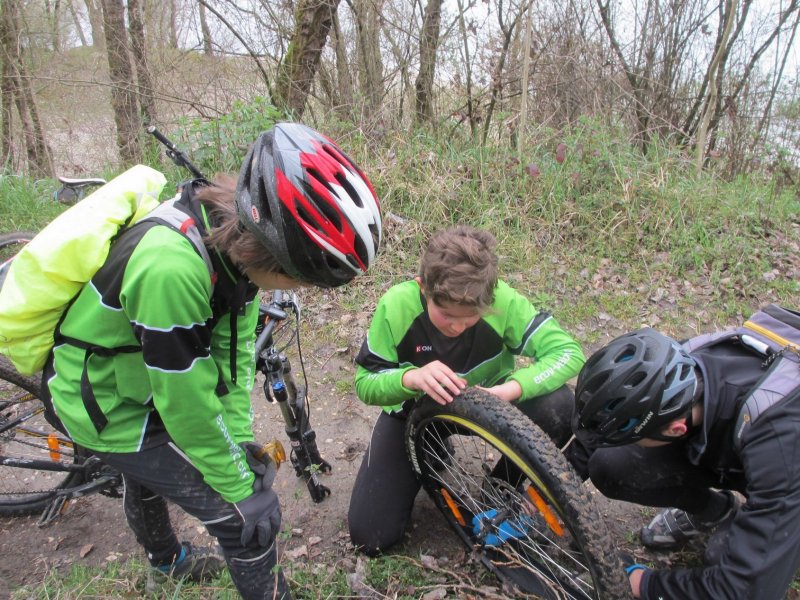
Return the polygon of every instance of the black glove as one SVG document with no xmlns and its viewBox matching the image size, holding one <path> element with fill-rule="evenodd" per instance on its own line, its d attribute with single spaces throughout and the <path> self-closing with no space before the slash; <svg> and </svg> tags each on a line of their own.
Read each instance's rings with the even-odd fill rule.
<svg viewBox="0 0 800 600">
<path fill-rule="evenodd" d="M 241 501 L 233 504 L 243 521 L 241 540 L 242 546 L 247 546 L 255 537 L 260 547 L 267 547 L 279 530 L 281 522 L 281 511 L 277 494 L 269 487 L 256 491 L 250 496 Z M 256 483 L 260 483 L 258 477 Z"/>
<path fill-rule="evenodd" d="M 277 473 L 277 465 L 268 454 L 262 452 L 262 446 L 255 442 L 244 442 L 239 444 L 245 454 L 248 465 L 256 477 L 253 486 L 254 492 L 270 489 Z M 255 454 L 261 454 L 261 458 L 257 458 Z"/>
</svg>

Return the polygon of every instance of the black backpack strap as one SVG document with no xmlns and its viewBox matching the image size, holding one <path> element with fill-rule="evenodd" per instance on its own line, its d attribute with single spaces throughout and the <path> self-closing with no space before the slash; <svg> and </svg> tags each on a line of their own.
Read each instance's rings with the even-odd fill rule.
<svg viewBox="0 0 800 600">
<path fill-rule="evenodd" d="M 141 347 L 137 345 L 124 346 L 113 348 L 105 348 L 100 346 L 88 344 L 80 340 L 61 335 L 59 341 L 85 350 L 81 378 L 81 396 L 84 407 L 90 419 L 98 434 L 106 427 L 108 421 L 101 409 L 94 394 L 92 385 L 88 375 L 88 362 L 93 354 L 105 357 L 110 357 L 122 353 L 132 353 L 141 351 Z"/>
<path fill-rule="evenodd" d="M 780 352 L 772 355 L 767 362 L 771 363 L 766 373 L 757 381 L 752 390 L 742 401 L 740 407 L 737 411 L 737 417 L 734 429 L 734 447 L 737 453 L 741 450 L 742 438 L 751 424 L 770 408 L 787 398 L 796 396 L 800 391 L 800 366 L 797 355 L 792 352 Z"/>
</svg>

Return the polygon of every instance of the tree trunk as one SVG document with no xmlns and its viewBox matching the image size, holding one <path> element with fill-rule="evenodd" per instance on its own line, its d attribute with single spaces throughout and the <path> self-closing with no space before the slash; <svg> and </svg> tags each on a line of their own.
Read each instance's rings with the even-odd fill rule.
<svg viewBox="0 0 800 600">
<path fill-rule="evenodd" d="M 169 46 L 174 49 L 178 49 L 177 24 L 177 11 L 176 0 L 169 0 L 168 4 L 169 28 L 168 36 L 169 42 Z"/>
<path fill-rule="evenodd" d="M 292 114 L 295 118 L 300 119 L 304 112 L 306 103 L 332 23 L 333 15 L 337 8 L 339 0 L 299 0 L 295 13 L 295 30 L 285 56 L 279 68 L 273 99 L 277 107 Z"/>
<path fill-rule="evenodd" d="M 8 80 L 3 87 L 9 90 L 8 94 L 4 93 L 4 110 L 8 110 L 8 119 L 4 118 L 4 137 L 6 133 L 6 119 L 10 125 L 11 103 L 16 104 L 26 148 L 28 166 L 31 174 L 38 177 L 52 177 L 54 173 L 51 154 L 45 140 L 27 70 L 19 43 L 22 38 L 19 26 L 19 6 L 16 0 L 4 0 L 0 5 L 0 39 L 4 74 L 8 76 Z M 11 133 L 9 124 L 8 139 L 3 141 L 8 147 L 3 149 L 2 155 L 10 155 Z"/>
<path fill-rule="evenodd" d="M 475 107 L 472 89 L 472 63 L 471 59 L 468 34 L 465 17 L 465 7 L 462 0 L 457 0 L 459 12 L 458 17 L 459 30 L 461 34 L 463 47 L 463 54 L 465 69 L 466 105 L 466 117 L 469 122 L 471 133 L 474 140 L 477 136 L 477 116 L 475 113 Z"/>
<path fill-rule="evenodd" d="M 83 27 L 74 6 L 73 0 L 68 0 L 67 5 L 69 11 L 72 18 L 73 23 L 78 34 L 82 46 L 84 47 L 88 46 L 87 38 L 83 30 Z"/>
<path fill-rule="evenodd" d="M 131 50 L 135 65 L 138 84 L 138 99 L 144 126 L 157 123 L 154 89 L 147 64 L 146 40 L 142 13 L 139 0 L 128 0 L 128 6 L 129 28 L 131 40 Z"/>
<path fill-rule="evenodd" d="M 129 44 L 125 24 L 123 0 L 102 0 L 105 34 L 110 77 L 112 85 L 111 90 L 111 98 L 117 131 L 117 142 L 122 162 L 128 164 L 140 162 L 142 155 L 139 142 L 140 122 L 138 113 L 132 67 L 129 55 Z"/>
<path fill-rule="evenodd" d="M 441 10 L 442 0 L 428 0 L 425 11 L 420 39 L 420 64 L 418 76 L 415 83 L 416 115 L 417 125 L 433 121 L 433 106 L 432 97 L 441 19 Z"/>
<path fill-rule="evenodd" d="M 695 166 L 697 174 L 701 172 L 704 165 L 707 136 L 710 121 L 716 107 L 719 88 L 718 78 L 722 74 L 718 72 L 721 68 L 723 55 L 732 29 L 738 6 L 738 0 L 729 0 L 728 5 L 728 13 L 723 32 L 721 41 L 714 56 L 709 70 L 710 74 L 708 87 L 709 91 L 701 119 L 696 144 L 696 153 Z"/>
<path fill-rule="evenodd" d="M 334 48 L 336 60 L 337 84 L 337 91 L 338 95 L 337 104 L 337 110 L 344 115 L 349 115 L 352 110 L 353 100 L 353 82 L 347 57 L 346 46 L 346 41 L 343 37 L 337 13 L 337 11 L 333 11 L 332 28 L 332 44 Z"/>
<path fill-rule="evenodd" d="M 524 140 L 526 139 L 525 131 L 527 127 L 527 122 L 528 112 L 527 107 L 530 63 L 531 45 L 531 36 L 533 12 L 533 1 L 529 0 L 527 7 L 526 24 L 522 47 L 523 56 L 522 59 L 522 70 L 520 104 L 519 125 L 517 135 L 517 151 L 521 153 L 523 149 Z"/>
<path fill-rule="evenodd" d="M 103 23 L 102 8 L 100 4 L 100 0 L 84 0 L 89 18 L 92 37 L 92 46 L 101 52 L 105 52 L 105 39 Z"/>
<path fill-rule="evenodd" d="M 503 36 L 503 42 L 493 74 L 491 94 L 486 116 L 484 123 L 482 135 L 482 144 L 486 143 L 495 107 L 503 87 L 503 76 L 505 64 L 507 58 L 510 45 L 521 14 L 518 13 L 508 25 L 504 24 L 502 12 L 498 10 L 498 20 Z"/>
<path fill-rule="evenodd" d="M 360 90 L 366 106 L 367 114 L 375 115 L 383 96 L 383 66 L 381 58 L 380 40 L 382 0 L 348 0 L 356 19 L 357 41 Z"/>
<path fill-rule="evenodd" d="M 206 56 L 213 56 L 213 42 L 211 32 L 207 22 L 206 9 L 205 5 L 200 2 L 198 6 L 199 10 L 199 16 L 200 20 L 203 43 L 204 52 Z"/>
<path fill-rule="evenodd" d="M 60 0 L 54 0 L 51 7 L 51 3 L 49 0 L 45 2 L 45 10 L 50 20 L 51 36 L 51 46 L 53 51 L 57 53 L 61 51 L 60 21 L 61 15 L 61 4 Z"/>
</svg>

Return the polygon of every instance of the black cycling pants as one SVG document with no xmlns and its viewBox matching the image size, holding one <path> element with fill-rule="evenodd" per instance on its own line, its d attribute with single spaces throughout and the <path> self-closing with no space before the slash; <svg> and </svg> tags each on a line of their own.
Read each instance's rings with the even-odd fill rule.
<svg viewBox="0 0 800 600">
<path fill-rule="evenodd" d="M 381 412 L 374 427 L 370 443 L 357 475 L 351 497 L 348 518 L 349 529 L 352 543 L 368 555 L 375 555 L 401 540 L 408 525 L 416 496 L 420 488 L 420 484 L 407 455 L 404 443 L 405 418 L 401 415 Z M 571 435 L 570 422 L 574 400 L 573 392 L 564 386 L 554 392 L 515 405 L 545 431 L 559 445 L 565 444 Z"/>
<path fill-rule="evenodd" d="M 246 546 L 241 545 L 242 520 L 235 508 L 204 482 L 202 475 L 173 444 L 169 443 L 136 453 L 96 453 L 103 461 L 121 472 L 124 480 L 124 507 L 126 518 L 138 541 L 144 548 L 151 564 L 155 566 L 171 564 L 182 548 L 171 525 L 166 499 L 171 501 L 204 524 L 208 532 L 218 540 L 231 574 L 231 579 L 244 600 L 291 600 L 291 595 L 281 571 L 276 568 L 276 546 L 274 538 L 263 548 L 255 538 Z"/>
<path fill-rule="evenodd" d="M 573 441 L 565 453 L 584 479 L 588 476 L 594 485 L 607 497 L 653 507 L 675 507 L 692 514 L 701 514 L 712 503 L 712 497 L 719 494 L 713 488 L 724 488 L 745 492 L 744 482 L 722 481 L 713 471 L 693 464 L 689 461 L 685 441 L 677 441 L 663 446 L 647 448 L 633 444 L 622 446 L 589 450 Z M 580 454 L 583 458 L 576 458 L 574 454 Z"/>
</svg>

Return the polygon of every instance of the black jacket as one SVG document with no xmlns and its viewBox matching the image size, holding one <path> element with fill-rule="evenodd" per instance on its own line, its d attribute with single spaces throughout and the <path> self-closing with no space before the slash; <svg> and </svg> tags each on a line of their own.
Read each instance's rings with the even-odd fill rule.
<svg viewBox="0 0 800 600">
<path fill-rule="evenodd" d="M 731 526 L 729 542 L 717 567 L 647 571 L 642 581 L 642 599 L 681 599 L 778 600 L 783 598 L 800 564 L 800 401 L 800 394 L 792 394 L 768 409 L 752 423 L 744 435 L 740 452 L 734 450 L 733 427 L 741 402 L 766 371 L 761 357 L 736 344 L 726 343 L 693 353 L 704 376 L 704 425 L 687 444 L 690 461 L 717 474 L 720 488 L 739 490 L 748 499 L 738 512 Z"/>
</svg>

